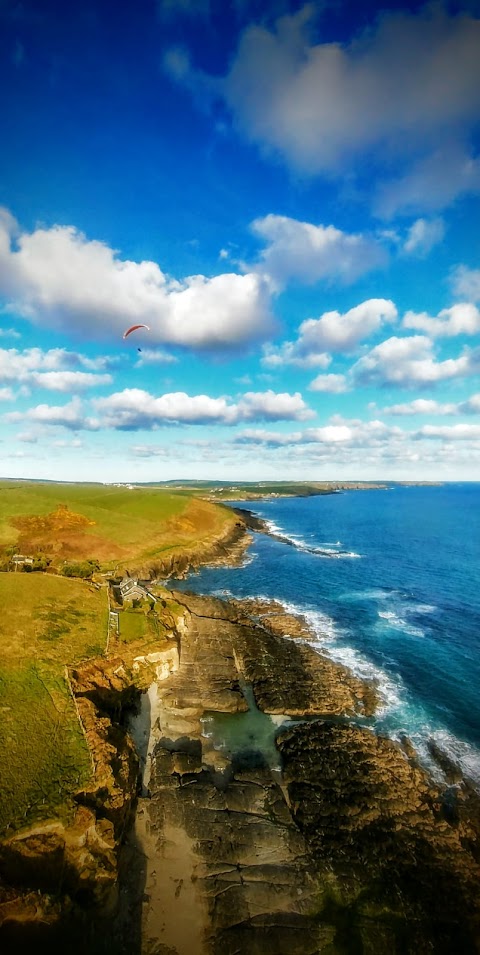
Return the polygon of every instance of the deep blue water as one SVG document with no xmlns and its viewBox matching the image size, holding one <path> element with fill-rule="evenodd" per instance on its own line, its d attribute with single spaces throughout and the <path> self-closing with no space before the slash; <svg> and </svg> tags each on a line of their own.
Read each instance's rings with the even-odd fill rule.
<svg viewBox="0 0 480 955">
<path fill-rule="evenodd" d="M 383 702 L 375 727 L 395 737 L 406 732 L 428 762 L 427 739 L 433 737 L 460 762 L 465 773 L 480 782 L 480 484 L 452 484 L 439 487 L 395 487 L 390 490 L 353 491 L 309 498 L 281 499 L 243 504 L 271 523 L 274 530 L 292 540 L 292 545 L 258 533 L 242 568 L 208 568 L 184 581 L 182 587 L 200 592 L 244 596 L 258 595 L 272 597 L 308 615 L 316 630 L 315 644 L 363 675 L 378 679 Z"/>
</svg>

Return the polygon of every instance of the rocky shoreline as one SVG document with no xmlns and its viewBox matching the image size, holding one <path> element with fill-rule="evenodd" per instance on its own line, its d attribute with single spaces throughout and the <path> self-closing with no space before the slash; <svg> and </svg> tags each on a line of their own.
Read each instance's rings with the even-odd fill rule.
<svg viewBox="0 0 480 955">
<path fill-rule="evenodd" d="M 128 574 L 151 580 L 184 579 L 189 573 L 194 572 L 203 566 L 211 566 L 222 564 L 233 566 L 241 562 L 252 540 L 249 530 L 267 530 L 267 525 L 250 512 L 229 507 L 227 511 L 235 513 L 237 519 L 233 525 L 229 524 L 221 535 L 200 540 L 196 544 L 192 543 L 178 550 L 170 549 L 168 554 L 163 557 L 158 555 L 150 561 L 129 561 Z M 218 503 L 217 507 L 224 506 Z"/>
<path fill-rule="evenodd" d="M 96 770 L 91 788 L 78 794 L 78 808 L 71 826 L 49 825 L 18 834 L 0 844 L 0 865 L 4 882 L 0 898 L 0 940 L 4 953 L 47 942 L 49 950 L 120 955 L 257 955 L 383 955 L 387 953 L 480 952 L 480 813 L 478 796 L 460 779 L 435 788 L 407 740 L 402 746 L 372 733 L 368 722 L 378 703 L 376 688 L 307 645 L 308 623 L 271 601 L 225 600 L 165 590 L 178 609 L 175 617 L 165 609 L 165 632 L 153 650 L 113 647 L 109 656 L 72 669 L 69 676 Z M 247 531 L 242 519 L 236 540 L 223 543 L 211 559 L 226 560 L 229 546 L 243 554 Z"/>
</svg>

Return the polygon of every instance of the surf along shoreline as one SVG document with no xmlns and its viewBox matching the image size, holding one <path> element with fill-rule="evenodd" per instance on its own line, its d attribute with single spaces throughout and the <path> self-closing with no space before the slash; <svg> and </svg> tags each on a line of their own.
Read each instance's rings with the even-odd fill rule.
<svg viewBox="0 0 480 955">
<path fill-rule="evenodd" d="M 293 946 L 330 943 L 332 952 L 344 951 L 346 923 L 353 950 L 386 951 L 407 938 L 407 952 L 424 942 L 454 941 L 473 953 L 479 928 L 478 799 L 461 780 L 450 781 L 442 792 L 430 782 L 407 739 L 401 747 L 351 723 L 351 715 L 372 716 L 377 704 L 375 688 L 306 645 L 308 622 L 270 601 L 228 601 L 172 590 L 158 590 L 168 622 L 163 640 L 145 648 L 110 646 L 109 657 L 74 669 L 70 677 L 98 770 L 96 784 L 79 805 L 75 836 L 40 827 L 1 847 L 0 859 L 24 886 L 0 904 L 7 945 L 47 928 L 49 939 L 71 943 L 73 923 L 94 951 L 140 952 L 156 942 L 185 955 L 247 951 L 254 943 L 273 955 L 279 944 Z M 183 576 L 202 564 L 239 562 L 251 541 L 250 530 L 270 533 L 264 521 L 242 508 L 232 508 L 240 519 L 235 533 L 164 566 L 164 577 Z M 271 721 L 281 759 L 282 768 L 274 767 L 253 728 L 248 747 L 218 745 L 205 731 L 205 719 L 248 719 L 250 711 Z M 148 696 L 143 762 L 132 743 L 127 721 Z M 41 901 L 33 887 L 40 862 L 54 873 Z M 55 853 L 67 874 L 55 894 Z M 98 794 L 107 779 L 112 783 L 107 800 Z M 102 949 L 102 937 L 108 937 L 109 948 Z M 148 763 L 147 792 L 142 788 Z"/>
</svg>

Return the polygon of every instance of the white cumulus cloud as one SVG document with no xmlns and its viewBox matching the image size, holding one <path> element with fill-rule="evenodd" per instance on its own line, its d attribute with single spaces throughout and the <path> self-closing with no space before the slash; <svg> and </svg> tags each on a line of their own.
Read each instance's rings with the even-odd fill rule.
<svg viewBox="0 0 480 955">
<path fill-rule="evenodd" d="M 313 380 L 309 386 L 309 389 L 313 391 L 336 394 L 334 393 L 342 393 L 348 391 L 349 387 L 347 381 L 346 376 L 342 374 L 331 374 L 320 374 Z"/>
<path fill-rule="evenodd" d="M 461 334 L 468 335 L 478 334 L 480 330 L 480 310 L 473 304 L 466 302 L 456 304 L 439 312 L 438 316 L 432 317 L 426 313 L 416 313 L 409 310 L 405 315 L 402 323 L 405 328 L 423 331 L 433 337 L 453 337 Z"/>
<path fill-rule="evenodd" d="M 180 281 L 169 277 L 152 261 L 135 262 L 120 258 L 113 249 L 98 240 L 89 240 L 72 226 L 55 226 L 22 233 L 8 213 L 0 218 L 0 291 L 29 321 L 87 339 L 110 338 L 118 339 L 129 324 L 142 323 L 150 326 L 149 339 L 153 344 L 160 343 L 192 348 L 215 349 L 229 348 L 266 337 L 271 328 L 269 284 L 257 273 L 225 273 L 210 278 L 203 275 L 194 275 Z"/>
<path fill-rule="evenodd" d="M 112 377 L 107 373 L 100 374 L 89 371 L 75 370 L 79 368 L 102 368 L 109 364 L 107 358 L 90 359 L 85 356 L 59 348 L 43 351 L 39 348 L 31 348 L 22 351 L 15 349 L 0 349 L 0 383 L 6 384 L 13 383 L 28 387 L 39 387 L 48 390 L 69 393 L 81 391 L 97 386 L 111 383 Z"/>
<path fill-rule="evenodd" d="M 410 387 L 416 385 L 427 385 L 436 382 L 476 374 L 480 369 L 480 354 L 476 352 L 465 352 L 457 358 L 452 358 L 442 361 L 437 361 L 434 354 L 432 342 L 424 335 L 403 338 L 393 337 L 376 346 L 367 354 L 357 361 L 351 370 L 354 380 L 360 384 L 395 384 L 399 386 Z"/>
<path fill-rule="evenodd" d="M 387 256 L 385 250 L 376 239 L 360 234 L 345 233 L 331 225 L 318 225 L 293 219 L 285 216 L 270 214 L 251 223 L 253 231 L 268 243 L 261 255 L 261 268 L 280 288 L 292 279 L 307 284 L 313 284 L 321 280 L 335 280 L 348 284 L 370 270 L 385 264 Z"/>
<path fill-rule="evenodd" d="M 258 420 L 304 420 L 315 415 L 305 403 L 300 394 L 276 393 L 270 391 L 257 393 L 247 392 L 236 403 L 228 401 L 226 397 L 214 398 L 204 395 L 190 396 L 183 392 L 169 393 L 156 397 L 140 389 L 125 389 L 124 391 L 94 400 L 93 404 L 105 427 L 132 430 L 156 428 L 165 423 L 203 424 L 210 423 L 233 425 L 241 421 Z"/>
<path fill-rule="evenodd" d="M 458 403 L 450 402 L 439 402 L 433 399 L 418 398 L 410 402 L 397 404 L 385 407 L 381 409 L 383 414 L 398 416 L 431 415 L 439 416 L 450 415 L 471 415 L 480 414 L 480 392 L 472 395 L 467 399 Z"/>
<path fill-rule="evenodd" d="M 280 347 L 270 346 L 265 349 L 262 363 L 271 366 L 286 364 L 296 364 L 302 367 L 311 368 L 317 366 L 325 368 L 331 362 L 328 352 L 351 353 L 359 343 L 381 328 L 383 324 L 393 322 L 397 316 L 397 309 L 392 301 L 383 299 L 370 299 L 352 308 L 343 314 L 337 311 L 326 312 L 318 319 L 308 319 L 301 323 L 297 341 L 283 343 Z"/>
<path fill-rule="evenodd" d="M 59 426 L 72 430 L 98 430 L 100 426 L 99 421 L 85 416 L 82 403 L 79 398 L 74 398 L 64 406 L 52 406 L 45 404 L 40 404 L 30 409 L 26 412 L 12 412 L 4 415 L 5 420 L 13 423 L 26 420 L 42 425 Z"/>
<path fill-rule="evenodd" d="M 237 420 L 303 420 L 315 417 L 315 413 L 308 408 L 298 392 L 292 395 L 288 393 L 277 393 L 269 391 L 257 393 L 247 392 L 239 401 L 237 407 Z"/>
<path fill-rule="evenodd" d="M 381 413 L 396 416 L 433 415 L 448 415 L 457 413 L 457 405 L 453 403 L 440 403 L 433 399 L 427 399 L 419 398 L 407 403 L 401 403 L 383 408 Z"/>
<path fill-rule="evenodd" d="M 247 429 L 235 438 L 235 442 L 241 444 L 261 445 L 274 448 L 278 447 L 304 445 L 324 445 L 334 447 L 339 446 L 360 447 L 379 447 L 391 440 L 402 440 L 404 435 L 401 429 L 389 426 L 378 420 L 366 422 L 359 419 L 345 419 L 338 415 L 334 415 L 326 425 L 316 428 L 308 428 L 301 431 L 290 432 L 289 434 L 258 429 Z"/>
</svg>

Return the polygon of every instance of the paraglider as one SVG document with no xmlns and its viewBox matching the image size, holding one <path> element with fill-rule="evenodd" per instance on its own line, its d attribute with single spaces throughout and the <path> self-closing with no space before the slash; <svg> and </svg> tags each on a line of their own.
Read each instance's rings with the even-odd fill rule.
<svg viewBox="0 0 480 955">
<path fill-rule="evenodd" d="M 144 328 L 149 331 L 150 329 L 148 325 L 144 324 L 135 324 L 131 326 L 124 332 L 123 337 L 123 339 L 125 339 L 133 332 L 141 328 Z"/>
</svg>

